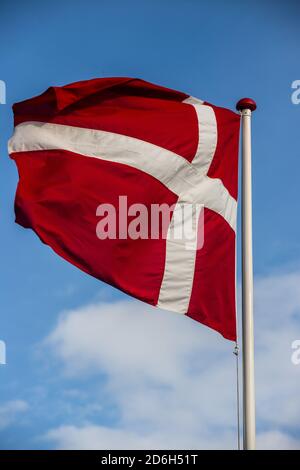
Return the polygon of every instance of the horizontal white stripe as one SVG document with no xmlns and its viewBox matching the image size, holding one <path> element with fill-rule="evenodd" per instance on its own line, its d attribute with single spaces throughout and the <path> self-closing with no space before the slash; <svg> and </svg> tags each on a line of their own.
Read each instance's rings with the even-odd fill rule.
<svg viewBox="0 0 300 470">
<path fill-rule="evenodd" d="M 29 151 L 58 149 L 77 153 L 84 156 L 98 158 L 103 160 L 116 162 L 134 167 L 151 175 L 179 196 L 183 194 L 190 198 L 190 202 L 199 203 L 218 213 L 235 229 L 235 222 L 234 209 L 237 203 L 230 195 L 220 180 L 209 178 L 201 174 L 188 162 L 182 157 L 177 154 L 145 141 L 124 135 L 104 131 L 50 123 L 32 122 L 27 122 L 16 126 L 14 133 L 8 144 L 9 153 Z"/>
<path fill-rule="evenodd" d="M 27 122 L 16 126 L 14 134 L 8 144 L 9 153 L 27 151 L 61 149 L 87 156 L 128 165 L 150 174 L 164 184 L 172 191 L 178 194 L 185 188 L 186 184 L 182 179 L 181 174 L 185 175 L 188 166 L 183 158 L 160 147 L 136 138 L 114 133 L 103 131 L 58 124 L 34 122 Z M 173 172 L 179 176 L 172 180 Z"/>
</svg>

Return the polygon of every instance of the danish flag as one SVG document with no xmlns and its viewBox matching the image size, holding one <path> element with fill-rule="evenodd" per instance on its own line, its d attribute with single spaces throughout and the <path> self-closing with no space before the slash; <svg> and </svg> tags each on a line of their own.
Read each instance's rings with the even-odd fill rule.
<svg viewBox="0 0 300 470">
<path fill-rule="evenodd" d="M 42 241 L 48 245 L 58 254 L 85 272 L 149 304 L 186 315 L 216 330 L 231 341 L 236 338 L 235 266 L 238 152 L 240 116 L 232 111 L 218 107 L 186 94 L 133 78 L 101 78 L 71 84 L 61 87 L 51 87 L 41 95 L 14 105 L 15 130 L 9 144 L 9 153 L 16 163 L 20 177 L 15 200 L 16 222 L 24 227 L 33 229 Z M 118 201 L 121 195 L 127 197 L 128 205 L 143 203 L 147 208 L 154 204 L 167 204 L 174 207 L 170 220 L 170 228 L 177 207 L 183 203 L 202 204 L 204 221 L 204 242 L 200 248 L 196 243 L 187 249 L 184 242 L 170 237 L 108 238 L 100 239 L 95 232 L 99 218 L 96 211 L 99 204 L 111 203 L 119 212 Z"/>
</svg>

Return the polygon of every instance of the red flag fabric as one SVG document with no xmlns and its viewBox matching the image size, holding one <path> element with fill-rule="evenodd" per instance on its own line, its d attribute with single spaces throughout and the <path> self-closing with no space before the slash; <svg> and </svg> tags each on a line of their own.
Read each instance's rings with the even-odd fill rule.
<svg viewBox="0 0 300 470">
<path fill-rule="evenodd" d="M 41 95 L 14 105 L 15 131 L 9 142 L 9 153 L 16 163 L 20 177 L 15 200 L 16 223 L 35 231 L 42 241 L 48 245 L 58 254 L 85 272 L 149 304 L 184 314 L 216 330 L 231 341 L 236 339 L 235 264 L 238 149 L 240 117 L 232 111 L 218 107 L 183 93 L 132 78 L 101 78 L 71 84 L 61 87 L 51 87 Z M 177 223 L 174 216 L 184 204 L 202 205 L 192 225 L 196 240 L 174 239 L 169 235 Z M 166 229 L 159 225 L 154 237 L 148 234 L 153 230 L 152 207 L 171 207 Z M 200 220 L 204 221 L 204 237 L 199 245 Z M 141 214 L 143 207 L 149 210 L 142 221 Z M 109 222 L 108 215 L 115 215 L 115 221 Z"/>
</svg>

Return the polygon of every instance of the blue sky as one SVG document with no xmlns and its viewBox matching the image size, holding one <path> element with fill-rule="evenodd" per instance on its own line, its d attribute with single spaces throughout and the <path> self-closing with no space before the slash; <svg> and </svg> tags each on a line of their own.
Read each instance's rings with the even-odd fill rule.
<svg viewBox="0 0 300 470">
<path fill-rule="evenodd" d="M 259 443 L 261 447 L 300 448 L 300 428 L 295 417 L 300 411 L 298 386 L 300 367 L 290 364 L 291 342 L 300 337 L 300 283 L 299 174 L 300 169 L 299 134 L 300 107 L 291 103 L 291 83 L 299 77 L 299 24 L 300 4 L 296 1 L 198 1 L 194 0 L 92 1 L 53 0 L 48 2 L 3 0 L 0 7 L 1 78 L 7 85 L 7 105 L 0 105 L 1 165 L 1 301 L 0 338 L 7 343 L 7 365 L 0 368 L 0 448 L 37 448 L 189 447 L 232 448 L 236 445 L 235 430 L 234 370 L 231 344 L 212 331 L 187 319 L 150 309 L 81 272 L 58 257 L 32 233 L 14 224 L 13 203 L 18 174 L 13 162 L 9 160 L 6 147 L 13 128 L 11 107 L 13 103 L 40 93 L 50 86 L 101 76 L 133 76 L 183 91 L 218 105 L 234 109 L 236 101 L 245 95 L 257 100 L 258 108 L 253 117 L 253 183 L 254 247 L 256 288 L 257 404 Z M 147 330 L 150 334 L 141 342 L 140 333 Z"/>
</svg>

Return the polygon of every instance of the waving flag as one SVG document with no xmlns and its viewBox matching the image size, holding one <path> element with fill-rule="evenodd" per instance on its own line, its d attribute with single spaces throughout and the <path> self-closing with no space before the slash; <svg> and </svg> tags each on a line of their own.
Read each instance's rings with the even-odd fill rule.
<svg viewBox="0 0 300 470">
<path fill-rule="evenodd" d="M 39 96 L 14 105 L 15 130 L 9 142 L 9 153 L 17 165 L 20 177 L 15 201 L 16 221 L 22 226 L 33 229 L 44 243 L 50 246 L 55 252 L 87 273 L 147 303 L 186 315 L 218 331 L 225 337 L 232 340 L 236 340 L 235 307 L 235 240 L 237 192 L 238 145 L 240 118 L 236 113 L 207 103 L 182 93 L 132 78 L 104 78 L 75 83 L 62 87 L 52 87 Z M 143 204 L 147 208 L 164 204 L 172 208 L 165 237 L 161 228 L 156 236 L 128 236 L 127 228 L 133 220 L 134 212 L 129 213 L 122 230 L 123 219 L 119 217 L 125 196 L 127 209 Z M 198 238 L 201 216 L 204 223 L 204 238 L 200 244 L 197 240 L 187 244 L 186 239 L 176 240 L 170 236 L 171 227 L 175 225 L 175 215 L 183 203 L 203 206 L 192 228 Z M 115 237 L 98 235 L 108 211 L 108 207 L 114 207 L 118 227 L 113 226 Z M 147 219 L 148 233 L 153 229 L 150 215 Z"/>
</svg>

